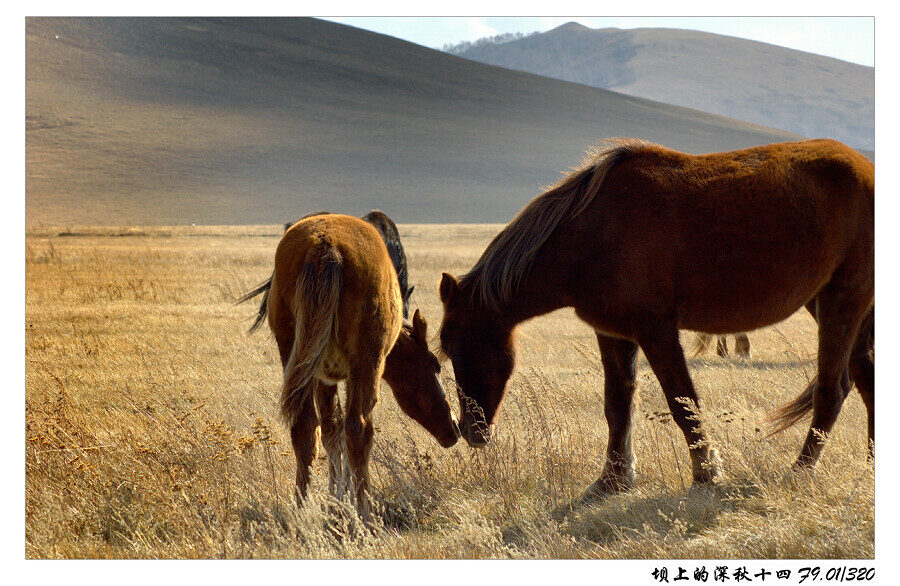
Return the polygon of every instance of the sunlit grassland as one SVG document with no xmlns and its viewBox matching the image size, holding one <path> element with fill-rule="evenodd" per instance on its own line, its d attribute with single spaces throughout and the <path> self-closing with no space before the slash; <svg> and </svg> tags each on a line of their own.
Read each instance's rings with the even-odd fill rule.
<svg viewBox="0 0 900 586">
<path fill-rule="evenodd" d="M 746 361 L 710 356 L 688 359 L 703 403 L 703 419 L 724 460 L 725 480 L 713 489 L 690 488 L 690 466 L 683 437 L 669 417 L 659 385 L 641 356 L 634 439 L 639 478 L 635 489 L 590 506 L 567 507 L 599 473 L 607 435 L 603 412 L 603 376 L 593 332 L 567 309 L 526 323 L 519 331 L 519 361 L 488 448 L 476 452 L 462 443 L 446 451 L 398 410 L 386 386 L 375 411 L 376 431 L 373 464 L 374 498 L 381 510 L 382 526 L 372 533 L 360 530 L 350 508 L 327 497 L 324 459 L 317 462 L 311 500 L 298 510 L 292 498 L 294 459 L 276 409 L 281 374 L 275 344 L 267 332 L 245 334 L 256 305 L 233 306 L 234 299 L 269 275 L 280 226 L 92 229 L 46 228 L 30 230 L 26 237 L 26 556 L 31 557 L 405 557 L 794 558 L 865 558 L 874 556 L 874 471 L 866 461 L 865 411 L 856 391 L 849 397 L 817 470 L 811 476 L 790 476 L 788 470 L 799 449 L 806 425 L 767 438 L 766 414 L 798 393 L 815 372 L 815 323 L 805 312 L 752 335 L 753 357 Z M 442 314 L 436 288 L 442 270 L 460 274 L 472 265 L 499 225 L 401 225 L 400 230 L 409 257 L 413 298 L 436 332 Z"/>
</svg>

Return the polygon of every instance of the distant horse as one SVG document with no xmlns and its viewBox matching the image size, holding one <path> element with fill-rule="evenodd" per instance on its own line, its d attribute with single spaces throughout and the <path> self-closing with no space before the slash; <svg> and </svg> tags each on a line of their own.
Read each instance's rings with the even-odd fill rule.
<svg viewBox="0 0 900 586">
<path fill-rule="evenodd" d="M 533 200 L 497 235 L 469 273 L 458 279 L 444 272 L 439 288 L 445 311 L 440 336 L 442 350 L 452 361 L 463 411 L 459 422 L 464 437 L 474 447 L 485 444 L 515 362 L 514 330 L 521 322 L 563 307 L 574 307 L 577 316 L 596 330 L 605 374 L 605 415 L 610 429 L 606 465 L 585 496 L 630 487 L 635 473 L 631 431 L 637 352 L 640 346 L 661 385 L 669 407 L 688 444 L 695 483 L 713 482 L 720 474 L 718 459 L 698 418 L 700 407 L 679 340 L 679 329 L 718 333 L 752 330 L 783 320 L 808 302 L 815 302 L 819 333 L 818 383 L 794 401 L 795 408 L 813 410 L 812 424 L 795 466 L 812 467 L 822 451 L 824 434 L 831 432 L 845 396 L 842 382 L 855 346 L 860 325 L 874 306 L 874 165 L 856 151 L 833 140 L 812 140 L 694 156 L 631 138 L 605 145 L 552 188 Z M 874 387 L 872 362 L 860 355 L 857 385 L 864 394 Z M 866 400 L 871 421 L 875 402 Z"/>
<path fill-rule="evenodd" d="M 369 477 L 368 464 L 373 433 L 372 412 L 377 400 L 380 378 L 388 382 L 401 409 L 431 433 L 444 448 L 455 444 L 460 432 L 439 380 L 440 364 L 428 348 L 426 322 L 417 310 L 411 323 L 402 321 L 400 289 L 395 271 L 381 236 L 368 222 L 350 216 L 327 214 L 302 219 L 287 230 L 276 249 L 274 274 L 268 283 L 242 297 L 242 302 L 266 291 L 262 310 L 277 342 L 284 371 L 280 410 L 289 427 L 296 460 L 298 501 L 306 495 L 311 465 L 316 456 L 318 427 L 322 426 L 322 440 L 328 454 L 330 491 L 340 497 L 348 487 L 351 478 L 359 515 L 368 520 L 371 514 L 367 493 Z M 336 385 L 340 380 L 347 380 L 347 406 L 342 417 Z M 342 442 L 348 469 L 342 469 Z"/>
<path fill-rule="evenodd" d="M 691 352 L 693 356 L 698 356 L 704 354 L 712 344 L 713 334 L 697 333 L 697 340 Z M 743 333 L 734 334 L 735 342 L 735 351 L 738 356 L 746 358 L 750 356 L 750 342 L 747 334 Z M 718 356 L 725 357 L 729 355 L 726 336 L 718 334 L 716 350 Z"/>
</svg>

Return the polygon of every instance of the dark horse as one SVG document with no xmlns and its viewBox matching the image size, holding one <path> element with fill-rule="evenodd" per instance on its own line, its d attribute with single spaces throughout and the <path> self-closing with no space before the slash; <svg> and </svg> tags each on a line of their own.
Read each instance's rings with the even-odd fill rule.
<svg viewBox="0 0 900 586">
<path fill-rule="evenodd" d="M 824 435 L 831 431 L 846 395 L 848 364 L 868 410 L 872 440 L 874 403 L 874 371 L 871 353 L 852 351 L 869 345 L 856 337 L 862 323 L 874 309 L 874 164 L 850 148 L 832 140 L 811 140 L 695 156 L 633 139 L 617 140 L 592 153 L 583 165 L 527 205 L 492 241 L 471 271 L 458 280 L 445 272 L 439 288 L 445 314 L 440 334 L 441 348 L 452 361 L 461 402 L 463 436 L 474 447 L 485 444 L 515 362 L 514 330 L 521 322 L 563 307 L 574 307 L 577 316 L 596 330 L 605 374 L 605 414 L 609 427 L 607 458 L 602 475 L 589 487 L 587 496 L 629 487 L 634 481 L 634 458 L 631 442 L 632 408 L 636 382 L 636 356 L 640 347 L 661 384 L 669 407 L 689 446 L 695 483 L 712 482 L 720 473 L 718 459 L 699 420 L 699 403 L 679 340 L 679 328 L 715 334 L 751 330 L 783 320 L 805 304 L 814 304 L 819 340 L 817 383 L 784 409 L 782 421 L 796 420 L 811 409 L 812 423 L 796 465 L 811 468 L 821 453 Z"/>
<path fill-rule="evenodd" d="M 374 430 L 371 414 L 377 401 L 380 378 L 388 382 L 401 409 L 431 433 L 444 448 L 455 444 L 460 432 L 439 380 L 440 365 L 427 346 L 427 324 L 417 310 L 411 322 L 402 319 L 400 290 L 395 270 L 379 232 L 361 219 L 335 214 L 317 214 L 300 220 L 288 229 L 277 246 L 273 276 L 267 283 L 242 297 L 241 303 L 265 291 L 266 295 L 251 332 L 266 318 L 278 344 L 284 375 L 280 408 L 290 431 L 297 464 L 297 499 L 306 495 L 312 463 L 316 457 L 318 428 L 322 427 L 322 440 L 328 453 L 330 491 L 340 497 L 351 485 L 359 512 L 368 521 L 371 515 L 368 499 L 368 464 Z M 341 413 L 336 383 L 347 380 L 347 412 Z"/>
</svg>

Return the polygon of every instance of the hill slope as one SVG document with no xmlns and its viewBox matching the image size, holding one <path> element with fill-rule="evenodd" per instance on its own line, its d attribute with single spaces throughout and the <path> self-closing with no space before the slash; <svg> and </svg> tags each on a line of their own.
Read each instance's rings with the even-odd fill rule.
<svg viewBox="0 0 900 586">
<path fill-rule="evenodd" d="M 591 29 L 576 23 L 569 23 L 553 30 L 506 43 L 476 45 L 453 53 L 477 61 L 702 110 L 787 130 L 808 136 L 835 138 L 857 148 L 874 149 L 874 68 L 764 43 L 698 31 L 654 28 L 636 29 Z"/>
<path fill-rule="evenodd" d="M 31 19 L 26 21 L 26 224 L 216 223 L 237 224 L 282 222 L 317 208 L 358 214 L 378 206 L 399 221 L 505 221 L 561 171 L 579 160 L 585 148 L 608 136 L 637 136 L 691 152 L 705 152 L 798 138 L 782 132 L 696 111 L 477 63 L 382 35 L 314 19 Z"/>
</svg>

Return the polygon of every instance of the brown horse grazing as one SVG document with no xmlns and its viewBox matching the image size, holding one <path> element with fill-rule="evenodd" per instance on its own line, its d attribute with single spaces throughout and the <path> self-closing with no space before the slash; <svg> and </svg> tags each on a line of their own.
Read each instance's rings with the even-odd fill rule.
<svg viewBox="0 0 900 586">
<path fill-rule="evenodd" d="M 738 333 L 734 334 L 735 342 L 735 352 L 739 357 L 750 358 L 750 343 L 749 338 L 746 333 Z M 693 356 L 698 356 L 704 354 L 712 344 L 713 334 L 698 333 L 696 342 L 691 352 Z M 725 357 L 729 355 L 726 336 L 718 334 L 716 350 L 718 356 Z"/>
<path fill-rule="evenodd" d="M 368 465 L 373 433 L 372 412 L 377 400 L 380 378 L 388 382 L 401 409 L 431 433 L 444 448 L 455 444 L 460 432 L 438 378 L 441 366 L 428 348 L 426 322 L 417 310 L 411 323 L 403 323 L 401 312 L 402 303 L 397 277 L 386 248 L 378 232 L 368 222 L 348 216 L 331 214 L 304 218 L 286 231 L 277 248 L 265 314 L 279 348 L 284 374 L 280 409 L 289 428 L 296 458 L 298 500 L 306 496 L 310 467 L 316 456 L 318 427 L 321 423 L 322 439 L 328 454 L 330 491 L 341 497 L 352 477 L 354 495 L 361 516 L 368 520 L 371 516 L 367 493 L 369 475 Z M 347 403 L 342 416 L 336 383 L 347 380 Z M 245 296 L 243 301 L 263 291 L 259 289 Z M 342 450 L 348 467 L 342 470 Z"/>
<path fill-rule="evenodd" d="M 521 322 L 563 307 L 574 307 L 577 316 L 596 330 L 605 374 L 605 415 L 610 429 L 604 472 L 588 490 L 587 496 L 630 486 L 634 480 L 634 459 L 631 442 L 632 406 L 636 382 L 636 355 L 640 346 L 660 383 L 669 407 L 689 446 L 695 483 L 712 482 L 720 473 L 717 456 L 697 419 L 699 404 L 679 340 L 679 329 L 718 333 L 753 330 L 782 320 L 814 299 L 819 325 L 818 383 L 810 394 L 813 421 L 796 465 L 814 466 L 823 447 L 821 437 L 832 430 L 844 397 L 842 382 L 861 324 L 874 305 L 874 165 L 851 148 L 827 139 L 770 145 L 731 152 L 693 156 L 629 138 L 611 143 L 592 154 L 583 165 L 526 206 L 494 239 L 470 272 L 458 280 L 445 272 L 439 288 L 445 311 L 440 336 L 442 349 L 452 362 L 463 409 L 460 422 L 464 438 L 475 447 L 485 444 L 515 362 L 514 330 Z M 874 403 L 866 401 L 871 418 Z"/>
</svg>

